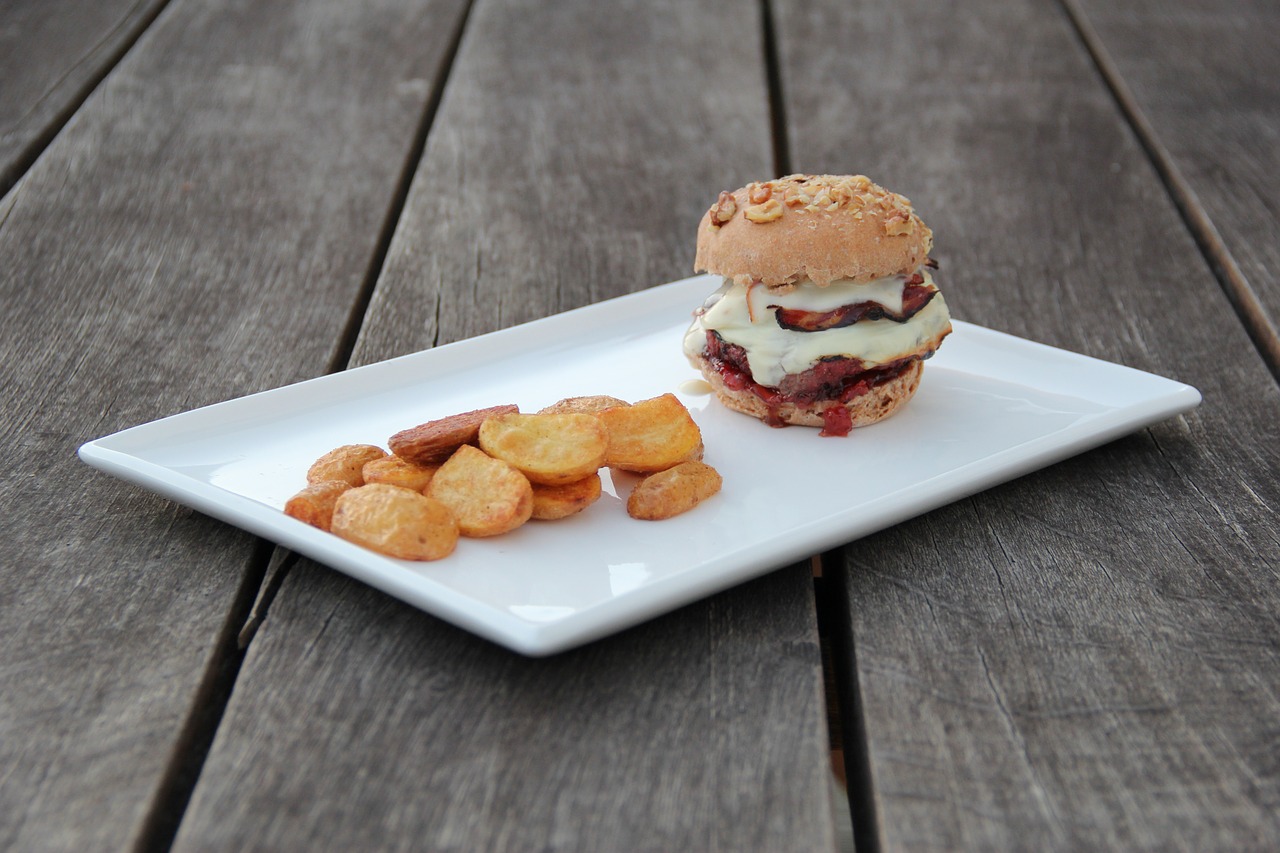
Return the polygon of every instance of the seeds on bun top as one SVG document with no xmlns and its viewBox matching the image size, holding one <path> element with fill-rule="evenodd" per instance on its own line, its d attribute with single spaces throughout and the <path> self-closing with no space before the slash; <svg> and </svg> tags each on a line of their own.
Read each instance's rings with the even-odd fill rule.
<svg viewBox="0 0 1280 853">
<path fill-rule="evenodd" d="M 866 281 L 916 270 L 925 262 L 932 247 L 932 232 L 914 212 L 908 199 L 879 186 L 863 175 L 846 176 L 798 174 L 751 184 L 732 192 L 723 192 L 699 223 L 695 271 L 705 271 L 743 282 L 758 281 L 770 286 L 790 285 L 807 278 L 823 288 L 840 279 Z"/>
</svg>

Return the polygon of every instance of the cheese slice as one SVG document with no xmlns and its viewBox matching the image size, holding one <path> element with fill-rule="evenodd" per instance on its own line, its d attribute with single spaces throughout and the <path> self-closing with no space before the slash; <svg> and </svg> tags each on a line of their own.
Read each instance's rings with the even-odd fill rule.
<svg viewBox="0 0 1280 853">
<path fill-rule="evenodd" d="M 889 319 L 865 320 L 844 327 L 811 332 L 784 330 L 776 321 L 775 307 L 821 312 L 860 302 L 873 301 L 896 313 L 902 311 L 902 293 L 907 276 L 898 275 L 867 282 L 840 281 L 823 288 L 803 281 L 788 293 L 777 294 L 760 285 L 734 284 L 730 279 L 695 315 L 694 321 L 685 337 L 684 350 L 691 359 L 704 351 L 707 330 L 716 331 L 724 341 L 743 347 L 755 382 L 776 388 L 786 375 L 801 373 L 828 356 L 846 356 L 861 359 L 869 368 L 932 349 L 950 328 L 949 314 L 940 292 L 909 320 L 901 323 Z M 925 286 L 934 288 L 928 268 L 921 268 Z"/>
</svg>

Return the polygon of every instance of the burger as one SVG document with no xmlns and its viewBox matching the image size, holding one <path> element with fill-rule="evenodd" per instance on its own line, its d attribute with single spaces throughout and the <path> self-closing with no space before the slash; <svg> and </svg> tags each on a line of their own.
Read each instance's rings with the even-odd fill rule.
<svg viewBox="0 0 1280 853">
<path fill-rule="evenodd" d="M 722 193 L 698 225 L 695 269 L 724 277 L 723 285 L 697 310 L 684 342 L 684 352 L 726 407 L 759 418 L 771 426 L 800 425 L 822 427 L 822 434 L 841 436 L 894 414 L 916 393 L 923 365 L 952 330 L 948 310 L 933 281 L 932 234 L 907 200 L 862 176 L 792 175 Z"/>
</svg>

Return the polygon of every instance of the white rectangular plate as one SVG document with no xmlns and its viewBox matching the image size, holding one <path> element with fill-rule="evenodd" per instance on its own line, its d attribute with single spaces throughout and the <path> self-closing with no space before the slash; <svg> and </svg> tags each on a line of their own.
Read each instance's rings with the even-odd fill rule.
<svg viewBox="0 0 1280 853">
<path fill-rule="evenodd" d="M 1198 405 L 1201 397 L 1194 387 L 961 322 L 928 366 L 918 395 L 894 417 L 843 438 L 820 438 L 814 428 L 775 429 L 725 409 L 708 396 L 680 390 L 697 377 L 680 350 L 691 312 L 719 283 L 702 275 L 461 342 L 164 418 L 87 443 L 78 451 L 85 462 L 325 563 L 442 619 L 524 654 L 547 655 L 602 637 L 733 585 L 1039 468 Z M 634 401 L 676 391 L 703 430 L 707 461 L 723 474 L 723 492 L 686 514 L 660 523 L 629 519 L 623 503 L 634 478 L 605 476 L 606 495 L 581 514 L 558 522 L 533 522 L 501 538 L 461 541 L 452 557 L 430 564 L 387 559 L 287 517 L 280 508 L 302 486 L 309 463 L 333 447 L 350 443 L 381 444 L 399 429 L 458 412 L 511 402 L 530 412 L 568 396 L 606 394 Z"/>
</svg>

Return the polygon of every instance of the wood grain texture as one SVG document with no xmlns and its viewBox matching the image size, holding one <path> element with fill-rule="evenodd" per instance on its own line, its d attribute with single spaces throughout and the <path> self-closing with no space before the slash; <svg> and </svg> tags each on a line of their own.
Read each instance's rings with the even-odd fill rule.
<svg viewBox="0 0 1280 853">
<path fill-rule="evenodd" d="M 796 566 L 614 637 L 547 660 L 527 660 L 474 638 L 306 561 L 290 574 L 255 638 L 176 843 L 177 850 L 291 846 L 309 849 L 558 850 L 831 850 L 834 843 L 820 664 L 809 570 Z M 756 8 L 746 4 L 715 11 L 677 3 L 483 2 L 474 9 L 355 354 L 367 362 L 503 327 L 689 274 L 696 221 L 718 190 L 769 170 L 768 116 Z M 726 67 L 706 48 L 713 40 L 738 45 L 744 59 Z"/>
<path fill-rule="evenodd" d="M 357 363 L 462 339 L 691 275 L 697 222 L 721 188 L 737 186 L 771 168 L 767 98 L 755 15 L 744 9 L 725 16 L 725 32 L 715 32 L 714 16 L 627 2 L 605 12 L 570 6 L 553 14 L 519 6 L 489 19 L 482 14 L 467 38 L 478 54 L 450 84 L 447 119 L 433 129 L 423 170 L 415 177 L 414 196 L 399 225 L 386 280 L 375 292 L 355 356 Z M 739 60 L 719 66 L 698 38 L 734 45 Z M 625 43 L 629 32 L 641 40 L 633 49 Z"/>
<path fill-rule="evenodd" d="M 1181 207 L 1276 376 L 1280 377 L 1280 51 L 1275 44 L 1280 30 L 1280 5 L 1265 1 L 1218 3 L 1207 0 L 1185 0 L 1176 4 L 1146 2 L 1102 3 L 1091 0 L 1074 0 L 1068 4 L 1155 157 Z"/>
<path fill-rule="evenodd" d="M 1202 388 L 1206 402 L 1187 415 L 850 545 L 843 571 L 827 570 L 846 590 L 850 698 L 859 698 L 869 781 L 862 833 L 881 849 L 1270 849 L 1280 843 L 1280 766 L 1276 755 L 1280 650 L 1280 530 L 1280 395 L 1064 15 L 1049 3 L 861 3 L 858 9 L 782 2 L 777 9 L 794 167 L 804 171 L 862 171 L 909 196 L 936 233 L 939 283 L 957 317 L 1174 377 Z"/>
<path fill-rule="evenodd" d="M 794 567 L 631 631 L 549 659 L 526 659 L 425 617 L 421 612 L 305 560 L 291 572 L 254 642 L 174 849 L 583 850 L 721 850 L 832 849 L 821 702 L 806 566 Z"/>
<path fill-rule="evenodd" d="M 106 0 L 87 4 L 73 0 L 10 0 L 0 6 L 0 122 L 0 195 L 3 195 L 116 60 L 163 7 L 168 0 Z"/>
<path fill-rule="evenodd" d="M 176 411 L 323 373 L 341 348 L 341 336 L 377 250 L 378 236 L 423 111 L 458 5 L 381 4 L 359 9 L 345 2 L 270 4 L 181 2 L 159 19 L 0 205 L 0 384 L 6 395 L 0 426 L 7 462 L 0 474 L 0 537 L 5 555 L 0 587 L 0 849 L 122 849 L 141 839 L 186 723 L 200 714 L 201 682 L 232 641 L 228 624 L 253 580 L 251 537 L 89 470 L 73 456 L 82 441 Z"/>
</svg>

